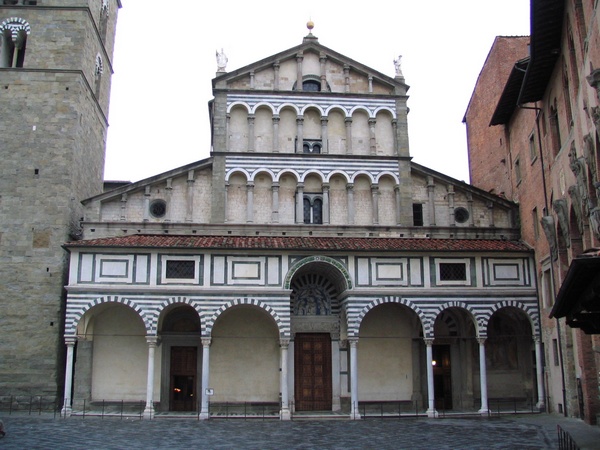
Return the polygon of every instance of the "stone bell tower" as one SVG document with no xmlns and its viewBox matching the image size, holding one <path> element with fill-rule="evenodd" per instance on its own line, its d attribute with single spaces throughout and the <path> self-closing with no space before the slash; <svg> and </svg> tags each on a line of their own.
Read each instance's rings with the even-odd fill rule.
<svg viewBox="0 0 600 450">
<path fill-rule="evenodd" d="M 116 22 L 121 0 L 72 0 L 67 3 L 63 0 L 0 0 L 0 357 L 0 396 L 43 396 L 43 402 L 62 397 L 63 333 L 67 255 L 61 246 L 65 241 L 77 239 L 80 233 L 79 222 L 82 215 L 80 201 L 102 191 L 109 98 Z"/>
</svg>

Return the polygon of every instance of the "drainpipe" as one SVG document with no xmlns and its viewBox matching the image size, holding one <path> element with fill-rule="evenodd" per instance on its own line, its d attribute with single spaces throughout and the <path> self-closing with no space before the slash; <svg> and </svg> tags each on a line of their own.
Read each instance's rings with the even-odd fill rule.
<svg viewBox="0 0 600 450">
<path fill-rule="evenodd" d="M 544 215 L 546 215 L 550 212 L 547 190 L 547 186 L 544 165 L 544 154 L 542 144 L 539 120 L 542 108 L 536 106 L 530 107 L 518 103 L 517 107 L 521 109 L 528 109 L 536 111 L 536 129 L 539 147 L 541 171 L 544 199 Z M 563 413 L 566 418 L 567 416 L 567 408 L 566 385 L 564 365 L 560 320 L 556 318 L 558 341 L 559 358 L 561 373 L 562 392 L 563 402 Z M 550 260 L 550 274 L 551 284 L 553 291 L 553 295 L 556 290 L 555 279 L 555 268 L 553 259 L 551 255 Z M 516 69 L 524 72 L 526 71 L 515 65 Z M 519 99 L 520 101 L 522 91 L 519 95 Z M 541 326 L 540 328 L 540 340 L 541 338 Z"/>
</svg>

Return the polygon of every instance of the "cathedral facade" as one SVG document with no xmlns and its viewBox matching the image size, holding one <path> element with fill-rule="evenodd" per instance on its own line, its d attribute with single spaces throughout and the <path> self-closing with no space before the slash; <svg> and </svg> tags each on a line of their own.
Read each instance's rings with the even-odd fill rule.
<svg viewBox="0 0 600 450">
<path fill-rule="evenodd" d="M 326 47 L 310 32 L 299 45 L 229 73 L 221 52 L 209 107 L 213 149 L 209 158 L 135 183 L 126 184 L 84 200 L 83 239 L 66 243 L 70 258 L 65 333 L 67 352 L 65 412 L 75 411 L 84 401 L 144 399 L 147 418 L 161 411 L 193 411 L 207 419 L 224 404 L 275 404 L 282 420 L 302 412 L 336 412 L 359 418 L 362 404 L 403 402 L 433 417 L 441 409 L 488 411 L 490 398 L 527 398 L 539 406 L 543 402 L 536 288 L 531 250 L 520 242 L 515 204 L 412 162 L 408 150 L 407 89 L 398 59 L 392 78 Z"/>
</svg>

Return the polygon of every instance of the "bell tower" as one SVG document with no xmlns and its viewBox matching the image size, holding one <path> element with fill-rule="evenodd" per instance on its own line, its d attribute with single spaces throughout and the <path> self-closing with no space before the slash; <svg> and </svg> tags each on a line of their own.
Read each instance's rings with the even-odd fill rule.
<svg viewBox="0 0 600 450">
<path fill-rule="evenodd" d="M 121 0 L 71 0 L 67 6 L 65 0 L 0 0 L 0 213 L 0 391 L 2 395 L 25 396 L 43 396 L 45 401 L 62 396 L 64 346 L 63 335 L 66 279 L 68 260 L 62 245 L 65 241 L 77 239 L 80 233 L 81 200 L 102 192 L 113 51 L 117 16 Z"/>
</svg>

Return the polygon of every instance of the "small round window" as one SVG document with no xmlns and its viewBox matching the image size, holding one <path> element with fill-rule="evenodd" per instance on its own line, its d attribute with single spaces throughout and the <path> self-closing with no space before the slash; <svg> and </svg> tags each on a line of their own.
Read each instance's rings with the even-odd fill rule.
<svg viewBox="0 0 600 450">
<path fill-rule="evenodd" d="M 161 218 L 165 216 L 166 212 L 166 202 L 163 200 L 154 200 L 150 205 L 150 213 L 153 217 L 157 218 Z"/>
<path fill-rule="evenodd" d="M 454 210 L 455 221 L 458 223 L 463 223 L 467 222 L 469 218 L 469 214 L 468 210 L 462 207 L 459 207 Z"/>
</svg>

